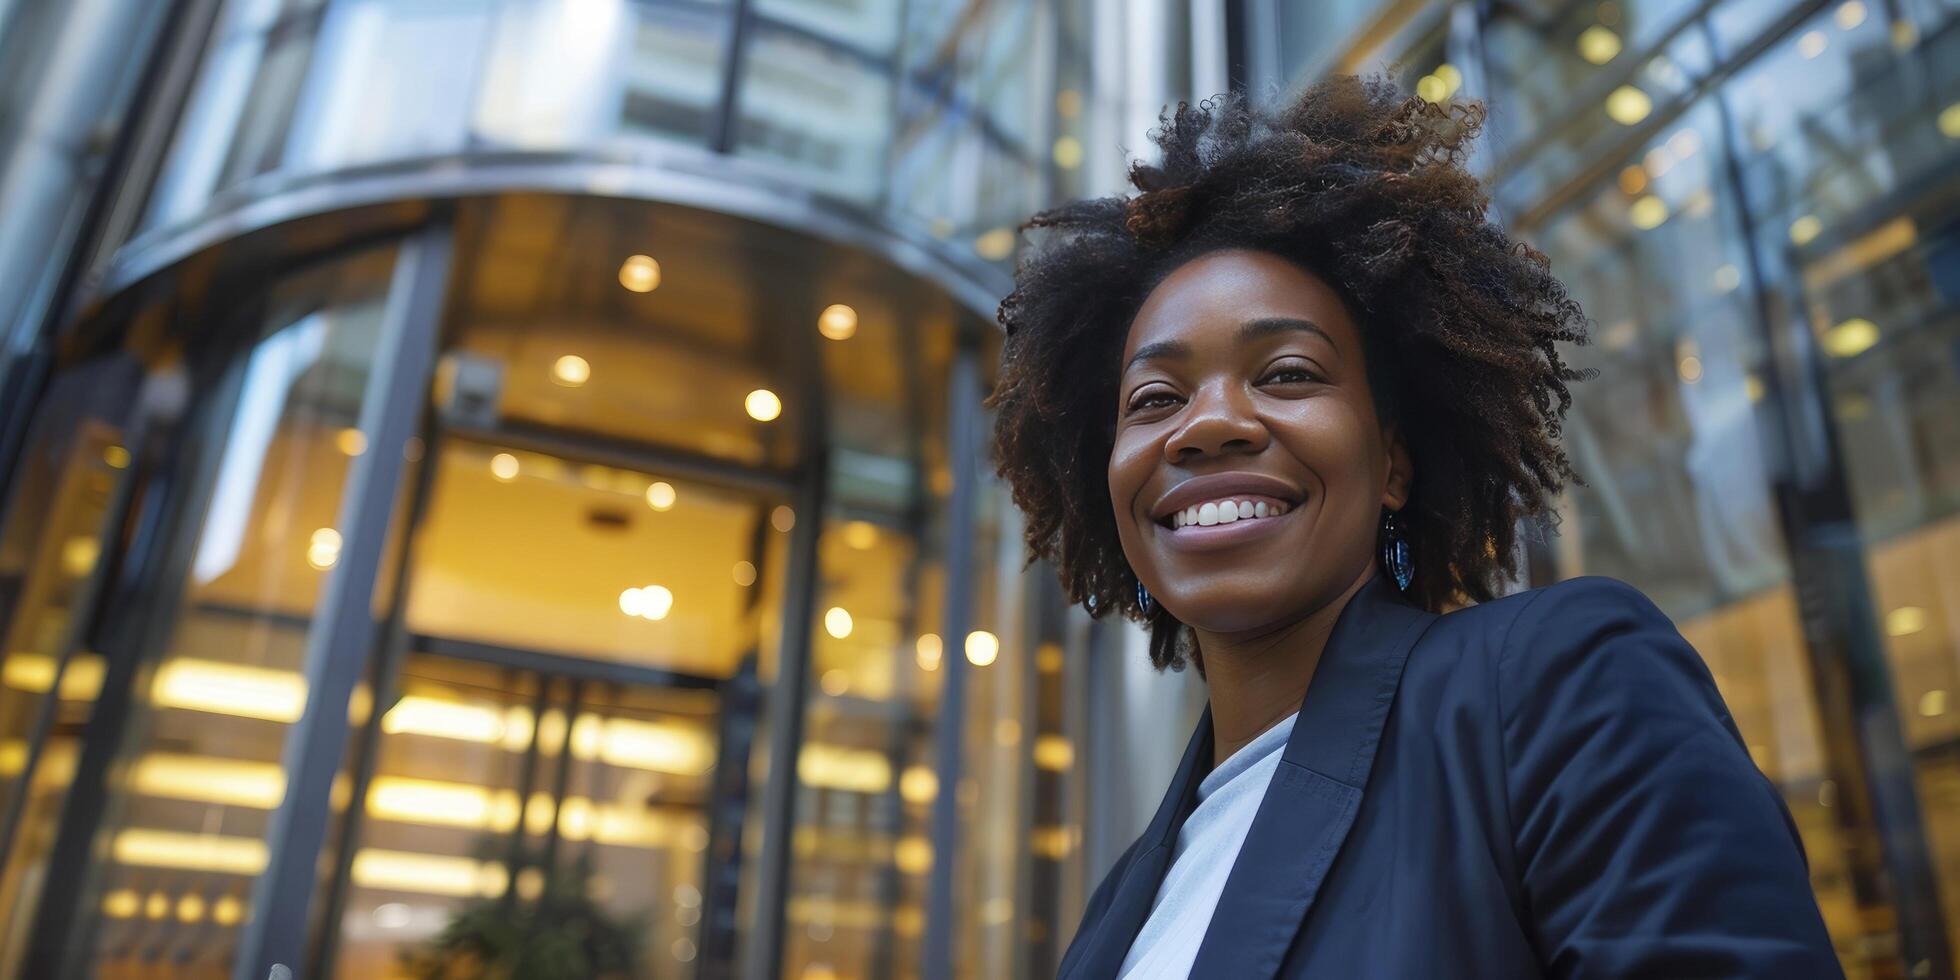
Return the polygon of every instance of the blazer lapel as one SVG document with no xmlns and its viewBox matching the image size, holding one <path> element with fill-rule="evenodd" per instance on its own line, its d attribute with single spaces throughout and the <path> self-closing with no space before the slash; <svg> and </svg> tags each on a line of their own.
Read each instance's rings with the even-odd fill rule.
<svg viewBox="0 0 1960 980">
<path fill-rule="evenodd" d="M 1214 744 L 1208 706 L 1203 712 L 1162 803 L 1139 842 L 1135 857 L 1124 867 L 1112 900 L 1090 935 L 1075 962 L 1062 973 L 1063 980 L 1113 980 L 1150 911 L 1160 885 L 1169 868 L 1176 837 L 1184 821 L 1194 807 L 1197 785 L 1210 770 Z"/>
<path fill-rule="evenodd" d="M 1438 617 L 1403 602 L 1379 573 L 1360 589 L 1340 615 L 1310 684 L 1298 718 L 1223 891 L 1190 973 L 1194 977 L 1227 977 L 1266 980 L 1278 972 L 1353 824 L 1409 652 L 1425 628 Z"/>
</svg>

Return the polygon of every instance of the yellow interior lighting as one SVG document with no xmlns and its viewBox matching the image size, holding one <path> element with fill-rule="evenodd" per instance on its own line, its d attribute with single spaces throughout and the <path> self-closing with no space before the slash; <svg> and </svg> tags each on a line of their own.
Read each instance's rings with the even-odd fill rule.
<svg viewBox="0 0 1960 980">
<path fill-rule="evenodd" d="M 152 753 L 141 757 L 131 769 L 129 780 L 132 791 L 146 796 L 266 809 L 275 808 L 285 796 L 286 775 L 278 764 L 204 756 Z"/>
<path fill-rule="evenodd" d="M 367 848 L 357 852 L 351 867 L 351 877 L 357 885 L 368 888 L 458 897 L 481 895 L 487 897 L 501 894 L 508 881 L 508 872 L 502 864 L 461 857 L 434 855 Z"/>
<path fill-rule="evenodd" d="M 169 868 L 246 875 L 256 875 L 262 872 L 267 862 L 267 847 L 260 839 L 210 834 L 194 834 L 148 829 L 133 828 L 121 831 L 114 839 L 111 849 L 114 860 L 125 865 Z"/>
<path fill-rule="evenodd" d="M 617 718 L 602 720 L 592 715 L 581 715 L 572 726 L 571 743 L 573 756 L 586 761 L 598 760 L 610 765 L 680 775 L 693 775 L 706 772 L 715 762 L 710 738 L 699 730 L 673 723 Z"/>
<path fill-rule="evenodd" d="M 43 653 L 17 652 L 8 656 L 0 666 L 0 681 L 13 688 L 34 693 L 44 693 L 53 686 L 56 669 L 56 659 Z M 61 680 L 61 696 L 63 700 L 92 701 L 98 696 L 105 668 L 104 660 L 99 654 L 82 652 L 75 654 Z"/>
<path fill-rule="evenodd" d="M 890 763 L 885 754 L 876 751 L 815 743 L 806 745 L 799 754 L 798 773 L 800 780 L 809 786 L 870 794 L 883 792 L 889 787 L 892 777 Z"/>
<path fill-rule="evenodd" d="M 287 723 L 300 719 L 307 697 L 306 683 L 296 672 L 191 658 L 170 659 L 158 670 L 152 688 L 152 702 L 159 707 L 203 711 Z"/>
</svg>

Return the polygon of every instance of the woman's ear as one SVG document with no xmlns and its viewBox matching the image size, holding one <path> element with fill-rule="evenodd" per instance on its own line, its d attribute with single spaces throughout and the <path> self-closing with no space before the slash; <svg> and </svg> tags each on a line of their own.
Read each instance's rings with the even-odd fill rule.
<svg viewBox="0 0 1960 980">
<path fill-rule="evenodd" d="M 1391 510 L 1399 511 L 1408 501 L 1413 478 L 1413 463 L 1399 429 L 1392 426 L 1384 430 L 1387 466 L 1382 501 L 1383 505 Z"/>
</svg>

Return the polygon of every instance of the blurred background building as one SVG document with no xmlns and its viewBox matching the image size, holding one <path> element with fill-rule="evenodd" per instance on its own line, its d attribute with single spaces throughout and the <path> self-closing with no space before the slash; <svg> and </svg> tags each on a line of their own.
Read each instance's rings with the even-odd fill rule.
<svg viewBox="0 0 1960 980">
<path fill-rule="evenodd" d="M 1356 0 L 0 0 L 0 977 L 263 977 L 276 961 L 311 977 L 446 976 L 518 945 L 541 976 L 1048 977 L 1094 883 L 1149 816 L 1202 699 L 1189 676 L 1151 674 L 1131 628 L 1088 622 L 1021 553 L 1017 515 L 989 473 L 984 409 L 1020 218 L 1052 200 L 1117 191 L 1161 105 L 1237 87 L 1267 101 L 1332 71 L 1387 71 L 1422 98 L 1485 98 L 1492 120 L 1478 157 L 1501 221 L 1544 251 L 1597 323 L 1567 441 L 1580 474 L 1558 535 L 1533 535 L 1530 583 L 1608 573 L 1654 595 L 1708 660 L 1755 757 L 1796 813 L 1818 897 L 1851 977 L 1952 977 L 1960 913 L 1960 615 L 1960 0 L 1480 0 L 1450 4 Z"/>
</svg>

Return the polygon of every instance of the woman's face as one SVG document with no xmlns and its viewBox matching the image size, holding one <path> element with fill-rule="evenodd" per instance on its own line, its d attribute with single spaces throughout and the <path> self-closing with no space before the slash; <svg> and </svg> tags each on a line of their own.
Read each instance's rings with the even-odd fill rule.
<svg viewBox="0 0 1960 980">
<path fill-rule="evenodd" d="M 1135 572 L 1157 601 L 1182 622 L 1207 633 L 1252 633 L 1292 623 L 1331 602 L 1366 573 L 1373 561 L 1381 508 L 1400 509 L 1412 475 L 1406 451 L 1376 417 L 1359 331 L 1336 292 L 1321 278 L 1288 260 L 1263 252 L 1236 249 L 1208 253 L 1178 268 L 1149 294 L 1131 325 L 1123 357 L 1114 445 L 1108 465 L 1108 480 L 1122 547 Z"/>
</svg>

